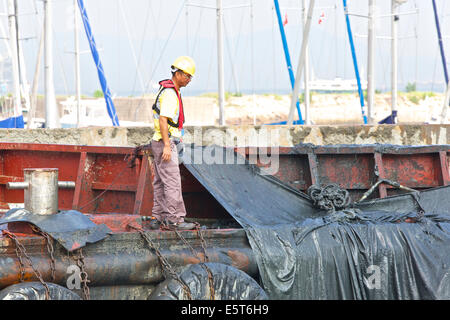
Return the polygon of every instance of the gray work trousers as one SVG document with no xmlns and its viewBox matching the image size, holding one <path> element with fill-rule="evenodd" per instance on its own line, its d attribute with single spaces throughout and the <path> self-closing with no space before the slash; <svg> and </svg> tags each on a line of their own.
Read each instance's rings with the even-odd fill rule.
<svg viewBox="0 0 450 320">
<path fill-rule="evenodd" d="M 171 161 L 163 161 L 162 156 L 164 147 L 164 143 L 162 140 L 158 141 L 152 140 L 151 147 L 154 158 L 153 162 L 154 168 L 153 188 L 154 190 L 154 203 L 152 211 L 152 215 L 161 222 L 166 221 L 172 223 L 177 223 L 184 222 L 184 218 L 186 215 L 186 211 L 182 194 L 177 146 L 171 138 L 170 140 L 171 152 Z"/>
</svg>

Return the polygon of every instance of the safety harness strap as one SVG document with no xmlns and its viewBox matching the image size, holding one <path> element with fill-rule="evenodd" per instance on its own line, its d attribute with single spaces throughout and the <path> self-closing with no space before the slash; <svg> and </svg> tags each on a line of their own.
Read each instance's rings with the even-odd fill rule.
<svg viewBox="0 0 450 320">
<path fill-rule="evenodd" d="M 178 121 L 179 122 L 175 123 L 168 118 L 167 120 L 168 124 L 169 125 L 176 128 L 181 129 L 183 128 L 184 116 L 183 105 L 180 94 L 173 83 L 174 82 L 170 79 L 166 79 L 168 80 L 163 80 L 159 82 L 160 86 L 159 92 L 152 107 L 153 110 L 159 115 L 160 115 L 160 110 L 157 105 L 158 100 L 161 94 L 164 90 L 168 88 L 172 88 L 176 93 L 178 98 L 179 106 L 179 114 Z"/>
</svg>

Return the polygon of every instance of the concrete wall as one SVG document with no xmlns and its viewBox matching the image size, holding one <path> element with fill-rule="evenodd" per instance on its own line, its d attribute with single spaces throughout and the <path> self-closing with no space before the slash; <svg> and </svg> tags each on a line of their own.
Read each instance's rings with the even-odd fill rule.
<svg viewBox="0 0 450 320">
<path fill-rule="evenodd" d="M 310 143 L 316 145 L 351 144 L 376 144 L 417 145 L 450 144 L 450 125 L 379 125 L 371 126 L 357 125 L 355 126 L 298 126 L 290 128 L 283 126 L 268 126 L 192 127 L 186 127 L 184 139 L 185 143 L 195 143 L 201 145 L 209 145 L 213 144 L 231 146 L 291 146 L 301 143 Z M 110 127 L 92 127 L 77 129 L 33 129 L 29 130 L 19 129 L 0 129 L 0 142 L 38 143 L 106 146 L 136 146 L 148 144 L 153 134 L 153 129 L 149 127 L 122 127 L 118 128 Z"/>
</svg>

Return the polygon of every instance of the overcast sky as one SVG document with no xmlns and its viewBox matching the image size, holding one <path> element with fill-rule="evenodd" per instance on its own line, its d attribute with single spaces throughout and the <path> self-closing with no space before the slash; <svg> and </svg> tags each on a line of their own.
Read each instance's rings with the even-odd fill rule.
<svg viewBox="0 0 450 320">
<path fill-rule="evenodd" d="M 178 55 L 191 55 L 197 63 L 197 72 L 190 86 L 183 93 L 189 95 L 217 91 L 217 69 L 216 14 L 215 10 L 198 6 L 216 7 L 216 0 L 84 0 L 95 39 L 101 50 L 100 55 L 111 91 L 116 95 L 137 96 L 155 91 L 155 85 L 159 80 L 169 77 L 169 66 Z M 238 8 L 229 8 L 224 11 L 225 37 L 224 41 L 225 75 L 225 90 L 230 92 L 289 93 L 290 85 L 281 39 L 272 0 L 222 0 L 225 8 L 240 5 L 246 6 Z M 402 15 L 399 24 L 399 88 L 403 90 L 408 82 L 417 82 L 418 89 L 444 91 L 444 79 L 431 0 L 409 0 L 400 7 L 400 12 L 410 12 L 418 8 L 419 14 Z M 309 45 L 311 66 L 317 79 L 354 78 L 354 71 L 346 28 L 342 0 L 316 0 Z M 55 87 L 57 94 L 73 94 L 75 90 L 74 81 L 74 55 L 70 53 L 74 49 L 73 0 L 53 0 Z M 19 25 L 21 38 L 32 38 L 22 41 L 26 61 L 27 79 L 32 82 L 41 30 L 42 12 L 42 1 L 30 0 L 19 0 Z M 293 66 L 296 70 L 302 41 L 301 0 L 279 0 L 283 17 L 287 16 L 286 32 Z M 86 52 L 81 58 L 82 94 L 89 95 L 100 88 L 96 71 L 83 28 L 80 22 L 80 50 Z M 390 41 L 381 37 L 376 42 L 376 85 L 379 90 L 390 91 Z M 367 18 L 351 16 L 351 21 L 360 71 L 363 77 L 367 77 Z M 446 0 L 437 0 L 448 62 L 450 59 L 450 6 Z M 368 15 L 368 0 L 348 0 L 349 12 Z M 389 17 L 376 20 L 376 32 L 378 36 L 389 37 L 391 30 Z M 376 0 L 377 15 L 390 14 L 391 0 Z M 7 18 L 3 15 L 0 20 L 7 29 Z M 41 76 L 39 91 L 43 92 L 43 77 Z M 0 49 L 4 55 L 7 49 L 3 42 Z M 3 13 L 7 0 L 1 0 Z M 254 15 L 252 21 L 250 6 L 252 2 Z M 325 19 L 319 24 L 321 14 Z"/>
</svg>

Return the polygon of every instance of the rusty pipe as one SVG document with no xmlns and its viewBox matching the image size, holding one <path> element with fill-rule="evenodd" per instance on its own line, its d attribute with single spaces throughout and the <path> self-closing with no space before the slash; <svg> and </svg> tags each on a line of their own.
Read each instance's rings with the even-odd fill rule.
<svg viewBox="0 0 450 320">
<path fill-rule="evenodd" d="M 102 253 L 94 254 L 84 253 L 85 268 L 90 282 L 89 286 L 128 285 L 137 284 L 157 284 L 165 279 L 160 263 L 156 254 L 152 253 L 150 249 L 146 250 L 140 249 L 131 249 L 131 252 L 124 252 L 113 254 Z M 233 266 L 245 272 L 251 276 L 256 276 L 258 272 L 256 260 L 250 246 L 240 248 L 208 248 L 206 252 L 209 258 L 209 262 L 217 262 Z M 51 280 L 50 258 L 44 253 L 39 254 L 30 254 L 33 265 L 39 271 L 46 282 L 52 282 L 66 287 L 74 270 L 69 267 L 77 265 L 76 261 L 68 255 L 55 255 L 55 280 Z M 20 281 L 20 268 L 18 258 L 13 254 L 1 254 L 0 259 L 0 289 Z M 204 255 L 194 256 L 188 248 L 181 250 L 162 250 L 161 252 L 175 270 L 179 271 L 185 265 L 203 262 Z M 27 263 L 25 267 L 25 281 L 38 281 L 31 268 Z"/>
</svg>

